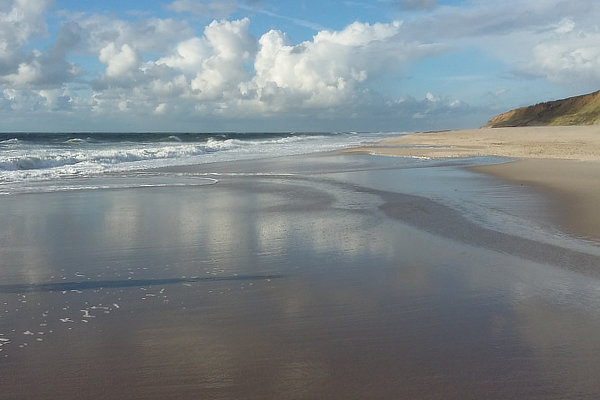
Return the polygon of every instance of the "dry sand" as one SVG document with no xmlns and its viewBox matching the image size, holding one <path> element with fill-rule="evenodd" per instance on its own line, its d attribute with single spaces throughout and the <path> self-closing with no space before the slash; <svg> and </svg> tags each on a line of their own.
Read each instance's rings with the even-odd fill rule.
<svg viewBox="0 0 600 400">
<path fill-rule="evenodd" d="M 563 159 L 585 161 L 600 161 L 600 125 L 596 126 L 548 127 L 501 128 L 492 128 L 469 130 L 420 133 L 401 136 L 384 140 L 374 145 L 362 147 L 359 151 L 373 154 L 418 157 L 445 158 L 450 157 L 466 157 L 488 155 L 517 158 Z"/>
<path fill-rule="evenodd" d="M 489 155 L 520 159 L 513 163 L 480 167 L 474 169 L 498 177 L 546 191 L 558 199 L 557 214 L 559 223 L 562 229 L 575 235 L 600 242 L 600 126 L 574 126 L 572 127 L 537 127 L 478 129 L 473 130 L 421 133 L 402 136 L 385 140 L 379 143 L 353 150 L 357 152 L 384 155 L 437 158 L 482 156 Z"/>
</svg>

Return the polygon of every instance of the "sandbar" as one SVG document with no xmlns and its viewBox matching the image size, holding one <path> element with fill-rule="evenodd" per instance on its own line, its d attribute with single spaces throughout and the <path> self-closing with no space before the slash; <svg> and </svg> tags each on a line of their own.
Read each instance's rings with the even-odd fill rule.
<svg viewBox="0 0 600 400">
<path fill-rule="evenodd" d="M 384 140 L 375 144 L 351 150 L 351 152 L 381 155 L 426 158 L 459 158 L 479 156 L 495 156 L 516 159 L 516 162 L 478 167 L 472 169 L 523 185 L 527 185 L 551 195 L 556 201 L 557 222 L 562 230 L 579 237 L 600 242 L 600 213 L 597 207 L 600 202 L 600 125 L 590 126 L 490 128 L 456 131 L 431 132 L 411 134 Z"/>
</svg>

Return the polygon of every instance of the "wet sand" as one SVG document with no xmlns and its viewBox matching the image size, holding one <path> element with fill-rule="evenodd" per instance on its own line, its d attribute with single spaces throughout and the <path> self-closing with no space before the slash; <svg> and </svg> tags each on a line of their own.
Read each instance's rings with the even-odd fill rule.
<svg viewBox="0 0 600 400">
<path fill-rule="evenodd" d="M 478 167 L 474 169 L 520 184 L 529 185 L 542 191 L 558 200 L 555 208 L 558 225 L 570 234 L 600 242 L 600 213 L 597 206 L 600 202 L 600 126 L 573 126 L 571 127 L 540 127 L 484 129 L 422 133 L 403 136 L 386 140 L 372 146 L 350 150 L 353 152 L 399 156 L 442 158 L 451 158 L 481 156 L 495 156 L 519 159 L 519 161 L 507 164 Z"/>
<path fill-rule="evenodd" d="M 544 159 L 526 159 L 516 162 L 490 166 L 481 166 L 473 169 L 508 180 L 533 187 L 545 192 L 550 196 L 558 199 L 555 206 L 558 223 L 563 230 L 579 237 L 600 242 L 600 160 L 593 161 L 552 160 Z"/>
<path fill-rule="evenodd" d="M 217 399 L 411 398 L 418 399 L 511 398 L 543 399 L 596 398 L 600 395 L 599 281 L 600 248 L 547 230 L 545 222 L 552 209 L 533 191 L 464 169 L 470 162 L 418 161 L 391 157 L 331 154 L 175 168 L 168 172 L 220 180 L 214 185 L 25 194 L 1 197 L 0 233 L 0 399 L 42 398 Z M 531 231 L 523 239 L 523 221 Z"/>
</svg>

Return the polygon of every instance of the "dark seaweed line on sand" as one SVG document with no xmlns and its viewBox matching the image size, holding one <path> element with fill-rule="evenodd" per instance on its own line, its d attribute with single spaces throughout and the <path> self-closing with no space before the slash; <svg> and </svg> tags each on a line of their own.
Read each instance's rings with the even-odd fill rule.
<svg viewBox="0 0 600 400">
<path fill-rule="evenodd" d="M 275 274 L 271 275 L 245 275 L 223 276 L 198 277 L 182 278 L 146 279 L 110 280 L 95 280 L 76 282 L 17 284 L 0 285 L 0 293 L 46 292 L 51 292 L 55 291 L 60 292 L 65 291 L 86 290 L 102 288 L 117 288 L 140 287 L 163 285 L 168 285 L 182 283 L 207 282 L 230 281 L 248 281 L 277 279 L 287 277 L 284 275 Z"/>
</svg>

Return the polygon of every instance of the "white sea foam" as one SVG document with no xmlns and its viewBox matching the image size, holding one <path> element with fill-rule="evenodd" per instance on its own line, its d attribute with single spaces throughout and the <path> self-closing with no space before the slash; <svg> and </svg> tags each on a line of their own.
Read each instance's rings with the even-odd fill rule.
<svg viewBox="0 0 600 400">
<path fill-rule="evenodd" d="M 15 145 L 19 143 L 20 141 L 16 138 L 10 138 L 12 139 L 8 139 L 0 141 L 0 146 L 6 146 Z"/>
<path fill-rule="evenodd" d="M 183 140 L 177 136 L 175 135 L 171 135 L 167 137 L 167 139 L 168 141 L 183 142 Z"/>
<path fill-rule="evenodd" d="M 199 164 L 211 162 L 253 159 L 327 151 L 350 147 L 380 139 L 393 134 L 369 133 L 362 134 L 350 133 L 342 134 L 314 134 L 310 135 L 290 134 L 275 135 L 271 134 L 228 134 L 188 138 L 184 135 L 169 135 L 157 140 L 149 140 L 147 135 L 138 140 L 135 134 L 127 134 L 122 141 L 100 135 L 82 138 L 76 137 L 47 138 L 43 136 L 23 139 L 19 138 L 9 138 L 0 142 L 0 194 L 34 191 L 53 187 L 50 183 L 67 178 L 85 178 L 103 176 L 107 174 L 128 173 L 159 167 Z M 54 185 L 55 190 L 82 189 L 81 185 L 70 185 L 61 188 L 59 183 Z M 89 188 L 105 188 L 100 183 Z M 158 184 L 151 181 L 150 186 Z"/>
<path fill-rule="evenodd" d="M 67 140 L 66 139 L 65 143 L 74 144 L 78 144 L 87 143 L 87 141 L 83 139 L 77 138 L 72 138 Z"/>
</svg>

